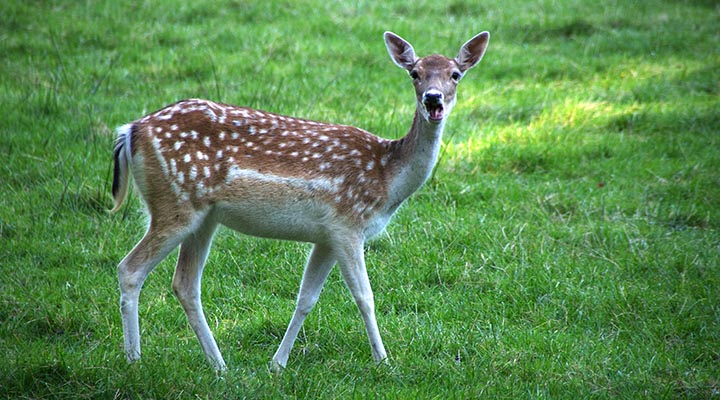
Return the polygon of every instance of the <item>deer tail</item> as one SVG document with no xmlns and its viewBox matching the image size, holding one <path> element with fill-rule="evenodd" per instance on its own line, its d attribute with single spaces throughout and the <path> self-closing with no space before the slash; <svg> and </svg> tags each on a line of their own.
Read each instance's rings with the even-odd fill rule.
<svg viewBox="0 0 720 400">
<path fill-rule="evenodd" d="M 129 185 L 130 171 L 132 133 L 133 131 L 133 124 L 127 124 L 117 128 L 117 137 L 114 148 L 114 165 L 112 189 L 112 193 L 114 201 L 114 207 L 110 212 L 115 212 L 120 209 L 127 195 Z"/>
</svg>

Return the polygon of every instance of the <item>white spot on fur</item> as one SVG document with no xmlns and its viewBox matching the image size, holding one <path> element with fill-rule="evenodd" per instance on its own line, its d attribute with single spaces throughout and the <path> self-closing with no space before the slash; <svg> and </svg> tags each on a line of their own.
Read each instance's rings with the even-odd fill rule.
<svg viewBox="0 0 720 400">
<path fill-rule="evenodd" d="M 366 208 L 365 204 L 363 203 L 355 203 L 352 210 L 359 214 L 361 214 Z"/>
</svg>

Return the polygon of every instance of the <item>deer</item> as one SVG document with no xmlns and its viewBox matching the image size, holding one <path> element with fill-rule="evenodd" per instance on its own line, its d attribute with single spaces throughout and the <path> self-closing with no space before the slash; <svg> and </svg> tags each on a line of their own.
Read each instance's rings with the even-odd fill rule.
<svg viewBox="0 0 720 400">
<path fill-rule="evenodd" d="M 294 310 L 282 340 L 270 363 L 275 370 L 283 371 L 304 320 L 316 303 L 330 270 L 337 264 L 362 318 L 375 362 L 382 363 L 387 357 L 376 319 L 374 299 L 364 259 L 365 242 L 382 232 L 402 203 L 427 181 L 437 163 L 445 123 L 456 102 L 456 88 L 463 75 L 481 61 L 489 41 L 489 32 L 481 32 L 462 45 L 455 59 L 436 54 L 418 58 L 411 44 L 393 32 L 384 32 L 384 43 L 394 64 L 407 71 L 414 85 L 416 109 L 409 132 L 402 139 L 387 140 L 355 127 L 308 120 L 196 98 L 180 101 L 118 128 L 113 155 L 112 212 L 118 212 L 128 194 L 131 177 L 150 218 L 144 236 L 118 265 L 124 349 L 128 363 L 141 359 L 138 305 L 140 292 L 149 272 L 175 248 L 180 247 L 171 287 L 179 301 L 209 363 L 218 372 L 228 369 L 205 317 L 201 300 L 201 277 L 216 229 L 221 225 L 250 236 L 312 243 L 312 247 L 304 268 Z"/>
</svg>

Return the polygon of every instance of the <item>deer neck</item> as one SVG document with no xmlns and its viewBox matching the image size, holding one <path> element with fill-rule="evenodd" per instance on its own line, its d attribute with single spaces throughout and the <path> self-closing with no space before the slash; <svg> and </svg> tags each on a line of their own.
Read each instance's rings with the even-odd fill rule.
<svg viewBox="0 0 720 400">
<path fill-rule="evenodd" d="M 405 137 L 392 143 L 390 162 L 390 170 L 393 177 L 389 184 L 388 203 L 392 212 L 406 199 L 424 184 L 430 176 L 436 163 L 441 145 L 441 139 L 445 121 L 433 124 L 427 121 L 416 111 L 411 129 Z"/>
</svg>

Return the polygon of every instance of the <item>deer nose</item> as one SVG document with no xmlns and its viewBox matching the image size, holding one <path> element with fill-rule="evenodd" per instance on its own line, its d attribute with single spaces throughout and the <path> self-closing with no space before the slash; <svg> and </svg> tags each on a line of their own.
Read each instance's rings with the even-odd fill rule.
<svg viewBox="0 0 720 400">
<path fill-rule="evenodd" d="M 442 92 L 436 89 L 430 89 L 424 93 L 423 98 L 423 103 L 427 105 L 437 105 L 442 104 L 443 96 Z"/>
</svg>

